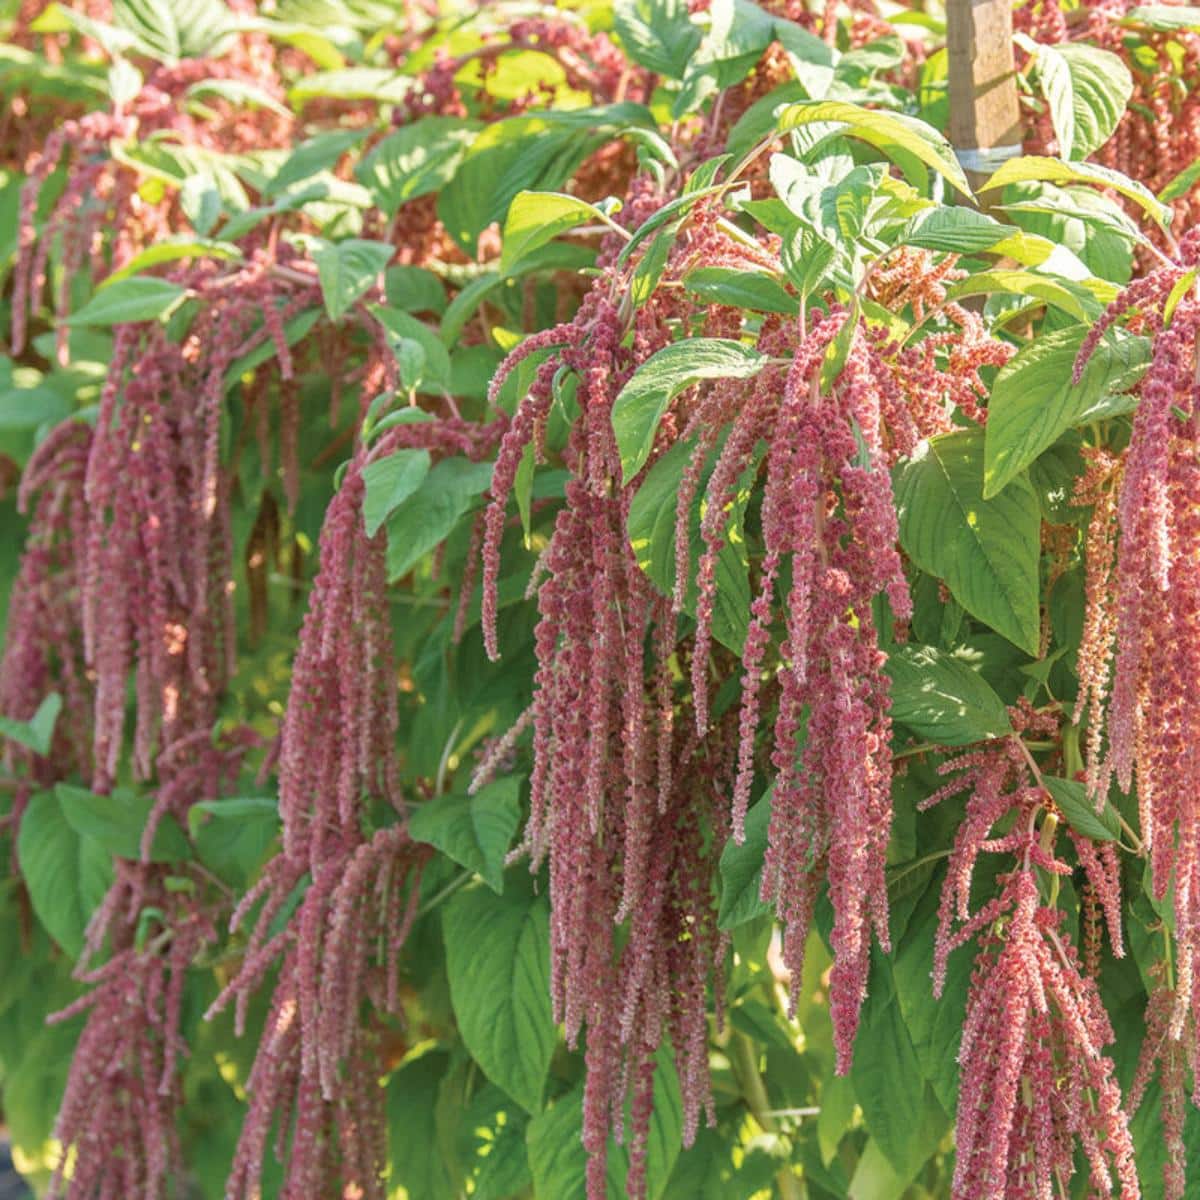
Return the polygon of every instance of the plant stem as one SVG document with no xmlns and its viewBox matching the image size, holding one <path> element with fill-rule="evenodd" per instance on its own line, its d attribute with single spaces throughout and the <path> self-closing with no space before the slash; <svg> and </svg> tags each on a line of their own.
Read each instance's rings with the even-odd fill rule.
<svg viewBox="0 0 1200 1200">
<path fill-rule="evenodd" d="M 473 872 L 466 871 L 452 880 L 425 903 L 418 911 L 418 917 L 424 917 L 439 904 L 459 889 L 473 877 Z"/>
<path fill-rule="evenodd" d="M 733 1031 L 729 1046 L 735 1073 L 741 1083 L 743 1096 L 755 1121 L 765 1133 L 779 1134 L 779 1129 L 769 1102 L 764 1083 L 759 1072 L 754 1044 L 744 1033 Z M 797 1178 L 788 1163 L 780 1169 L 776 1176 L 781 1200 L 802 1200 Z"/>
</svg>

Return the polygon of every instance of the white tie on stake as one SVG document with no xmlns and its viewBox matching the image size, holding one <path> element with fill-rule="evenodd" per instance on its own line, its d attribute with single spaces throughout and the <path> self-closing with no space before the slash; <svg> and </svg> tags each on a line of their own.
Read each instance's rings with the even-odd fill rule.
<svg viewBox="0 0 1200 1200">
<path fill-rule="evenodd" d="M 955 148 L 954 153 L 960 165 L 966 172 L 983 176 L 990 176 L 1006 162 L 1021 155 L 1024 149 L 1020 143 L 987 147 L 971 148 Z"/>
</svg>

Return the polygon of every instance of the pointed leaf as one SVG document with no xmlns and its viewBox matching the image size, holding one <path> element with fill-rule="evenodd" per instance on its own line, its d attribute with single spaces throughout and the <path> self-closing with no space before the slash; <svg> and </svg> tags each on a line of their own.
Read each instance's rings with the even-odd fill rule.
<svg viewBox="0 0 1200 1200">
<path fill-rule="evenodd" d="M 1088 329 L 1085 325 L 1044 333 L 1024 346 L 998 373 L 989 403 L 984 456 L 984 499 L 992 499 L 1068 430 L 1089 419 L 1088 413 L 1102 400 L 1134 386 L 1149 362 L 1149 339 L 1116 330 L 1110 331 L 1095 349 L 1077 385 L 1071 381 L 1075 360 Z"/>
<path fill-rule="evenodd" d="M 372 287 L 394 254 L 394 247 L 388 243 L 355 239 L 349 239 L 338 243 L 323 242 L 317 246 L 313 255 L 316 264 L 325 307 L 331 321 L 340 321 L 353 305 L 359 299 Z"/>
<path fill-rule="evenodd" d="M 461 865 L 479 874 L 491 889 L 498 894 L 503 891 L 504 860 L 520 819 L 520 778 L 511 776 L 495 780 L 472 795 L 450 795 L 438 797 L 422 805 L 413 812 L 409 821 L 409 832 L 414 840 L 435 846 Z"/>
<path fill-rule="evenodd" d="M 1012 730 L 1004 703 L 979 672 L 960 659 L 929 646 L 899 646 L 889 654 L 886 669 L 891 678 L 891 717 L 930 741 L 945 745 L 963 745 L 1009 734 Z"/>
<path fill-rule="evenodd" d="M 17 845 L 20 868 L 35 912 L 47 931 L 73 959 L 82 951 L 84 930 L 93 912 L 103 899 L 113 878 L 112 857 L 98 841 L 80 835 L 67 820 L 57 797 L 51 791 L 34 795 L 22 817 Z"/>
<path fill-rule="evenodd" d="M 972 197 L 970 186 L 949 142 L 931 126 L 920 120 L 897 113 L 888 113 L 841 101 L 812 101 L 790 104 L 779 116 L 779 129 L 789 130 L 814 122 L 839 122 L 845 125 L 844 134 L 867 142 L 889 157 L 912 156 L 940 175 L 965 196 Z"/>
<path fill-rule="evenodd" d="M 727 339 L 692 338 L 664 347 L 644 362 L 622 389 L 614 402 L 611 419 L 621 458 L 624 482 L 628 482 L 642 468 L 650 454 L 661 418 L 676 395 L 700 380 L 726 378 L 748 378 L 758 373 L 765 359 L 761 353 L 738 342 Z"/>
<path fill-rule="evenodd" d="M 52 691 L 42 702 L 33 716 L 27 722 L 0 717 L 0 737 L 6 737 L 32 750 L 44 758 L 49 752 L 55 726 L 63 704 L 61 694 Z"/>
<path fill-rule="evenodd" d="M 963 608 L 1036 658 L 1039 643 L 1039 602 L 1040 510 L 1037 497 L 1027 478 L 1018 477 L 1000 494 L 987 501 L 983 497 L 983 430 L 972 429 L 941 435 L 924 444 L 915 456 L 896 470 L 896 488 L 901 544 L 916 566 L 944 581 Z"/>
<path fill-rule="evenodd" d="M 456 1019 L 466 1046 L 485 1074 L 530 1113 L 539 1113 L 557 1035 L 550 1004 L 549 931 L 548 905 L 544 896 L 535 896 L 529 886 L 508 888 L 501 897 L 479 886 L 459 893 L 447 904 L 442 917 L 450 991 Z"/>
<path fill-rule="evenodd" d="M 164 317 L 186 293 L 186 289 L 170 281 L 151 276 L 137 275 L 119 281 L 97 291 L 83 307 L 65 319 L 67 325 L 112 325 L 153 320 Z"/>
</svg>

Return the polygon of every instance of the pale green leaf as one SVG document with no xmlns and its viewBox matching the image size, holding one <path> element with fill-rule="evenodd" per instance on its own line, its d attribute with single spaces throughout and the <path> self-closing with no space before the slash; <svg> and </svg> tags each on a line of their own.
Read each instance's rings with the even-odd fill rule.
<svg viewBox="0 0 1200 1200">
<path fill-rule="evenodd" d="M 623 481 L 627 482 L 642 468 L 650 454 L 660 422 L 670 403 L 679 393 L 700 380 L 725 378 L 736 379 L 748 378 L 758 373 L 765 357 L 756 350 L 729 339 L 693 338 L 667 345 L 642 363 L 618 395 L 613 406 L 611 420 L 621 458 Z"/>
</svg>

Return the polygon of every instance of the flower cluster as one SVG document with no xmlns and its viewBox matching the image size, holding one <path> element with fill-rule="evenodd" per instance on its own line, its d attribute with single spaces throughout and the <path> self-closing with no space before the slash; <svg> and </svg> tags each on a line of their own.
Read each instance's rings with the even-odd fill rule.
<svg viewBox="0 0 1200 1200">
<path fill-rule="evenodd" d="M 411 842 L 402 824 L 388 824 L 369 834 L 364 807 L 373 800 L 405 814 L 395 773 L 396 683 L 382 534 L 368 539 L 362 513 L 366 451 L 360 448 L 326 514 L 320 545 L 321 562 L 300 639 L 278 758 L 283 846 L 232 914 L 235 931 L 258 908 L 239 970 L 210 1009 L 210 1017 L 236 999 L 238 1030 L 244 1029 L 247 1004 L 274 964 L 280 964 L 266 1029 L 246 1086 L 251 1098 L 227 1191 L 230 1200 L 259 1195 L 264 1156 L 273 1123 L 278 1122 L 277 1156 L 287 1165 L 283 1196 L 339 1195 L 347 1189 L 374 1200 L 382 1197 L 386 1153 L 380 1081 L 372 1071 L 376 1026 L 362 1024 L 360 1009 L 367 999 L 379 1014 L 399 1010 L 397 959 L 416 910 L 420 869 L 427 851 Z M 295 892 L 303 891 L 298 908 L 274 928 Z"/>
<path fill-rule="evenodd" d="M 143 840 L 143 860 L 117 858 L 115 881 L 90 920 L 75 975 L 90 990 L 50 1020 L 59 1021 L 87 1012 L 87 1020 L 74 1054 L 55 1129 L 62 1150 L 49 1195 L 74 1200 L 123 1195 L 162 1200 L 177 1193 L 185 1176 L 175 1118 L 182 1101 L 181 1066 L 188 1053 L 181 1031 L 186 977 L 197 955 L 218 938 L 205 877 L 184 878 L 187 887 L 172 886 L 172 872 L 188 868 L 150 860 L 155 831 L 167 815 L 184 820 L 191 804 L 228 793 L 235 783 L 243 758 L 256 739 L 239 731 L 214 744 L 207 731 L 199 731 L 164 752 L 156 764 L 160 785 Z"/>
<path fill-rule="evenodd" d="M 51 692 L 58 692 L 63 701 L 51 753 L 35 762 L 33 752 L 9 742 L 4 747 L 5 762 L 13 768 L 19 758 L 34 770 L 29 779 L 44 785 L 75 772 L 89 778 L 91 767 L 93 693 L 84 665 L 79 603 L 78 547 L 84 545 L 87 511 L 84 501 L 84 482 L 93 434 L 85 422 L 64 422 L 40 445 L 24 471 L 18 499 L 22 509 L 30 514 L 30 524 L 20 568 L 11 596 L 3 656 L 0 660 L 0 715 L 28 721 Z M 15 827 L 27 795 L 20 795 L 9 818 Z"/>
<path fill-rule="evenodd" d="M 1163 267 L 1131 285 L 1112 305 L 1098 331 L 1135 305 L 1153 337 L 1152 357 L 1141 391 L 1116 501 L 1119 536 L 1115 573 L 1116 643 L 1112 690 L 1107 712 L 1108 754 L 1096 781 L 1098 794 L 1104 794 L 1112 774 L 1127 791 L 1136 773 L 1141 834 L 1150 857 L 1155 898 L 1162 901 L 1174 886 L 1179 1008 L 1172 1030 L 1178 1038 L 1188 1006 L 1197 1004 L 1196 954 L 1200 946 L 1200 894 L 1194 886 L 1200 842 L 1200 809 L 1195 802 L 1197 783 L 1190 748 L 1198 732 L 1191 695 L 1200 657 L 1194 622 L 1200 606 L 1195 567 L 1200 548 L 1200 471 L 1197 461 L 1200 413 L 1196 343 L 1200 328 L 1200 300 L 1185 292 L 1167 321 L 1165 309 L 1172 290 L 1200 252 L 1200 233 L 1193 231 L 1182 240 L 1182 263 Z M 1077 376 L 1101 333 L 1094 330 L 1079 354 Z"/>
<path fill-rule="evenodd" d="M 1066 1190 L 1075 1172 L 1075 1144 L 1082 1148 L 1089 1169 L 1091 1194 L 1134 1200 L 1140 1195 L 1127 1119 L 1110 1059 L 1101 1052 L 1114 1036 L 1094 976 L 1085 970 L 1063 927 L 1064 913 L 1055 902 L 1059 882 L 1072 867 L 1054 853 L 1059 818 L 1021 735 L 1053 734 L 1058 719 L 1022 706 L 1009 711 L 1015 734 L 945 760 L 940 772 L 954 777 L 920 806 L 929 807 L 970 789 L 942 888 L 933 972 L 935 995 L 941 996 L 950 953 L 974 937 L 979 940 L 959 1055 L 961 1077 L 957 1119 L 953 1200 L 1005 1200 L 1017 1196 L 1049 1196 Z M 1115 859 L 1083 838 L 1071 837 L 1089 883 L 1104 910 L 1115 954 L 1121 955 L 1119 875 Z M 1000 891 L 971 911 L 971 888 L 982 853 L 1010 855 L 1013 867 L 997 876 Z"/>
</svg>

